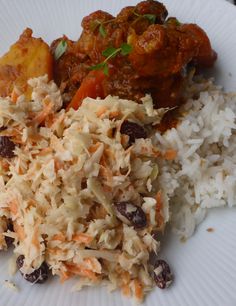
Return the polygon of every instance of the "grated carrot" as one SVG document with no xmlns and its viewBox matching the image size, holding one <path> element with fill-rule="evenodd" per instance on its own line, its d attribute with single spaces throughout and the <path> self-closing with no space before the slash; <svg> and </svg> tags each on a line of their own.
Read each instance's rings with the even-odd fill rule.
<svg viewBox="0 0 236 306">
<path fill-rule="evenodd" d="M 32 241 L 31 241 L 34 246 L 39 250 L 40 248 L 40 243 L 38 238 L 39 236 L 39 221 L 38 224 L 34 227 L 34 231 L 32 239 Z"/>
<path fill-rule="evenodd" d="M 106 108 L 108 107 L 102 106 L 101 106 L 96 113 L 97 117 L 101 117 L 104 113 L 105 114 L 108 109 Z"/>
<path fill-rule="evenodd" d="M 105 156 L 109 157 L 111 160 L 115 160 L 115 155 L 113 151 L 109 148 L 106 148 L 104 151 Z"/>
<path fill-rule="evenodd" d="M 57 234 L 56 234 L 50 239 L 52 240 L 56 240 L 64 242 L 66 241 L 66 237 L 61 233 Z"/>
<path fill-rule="evenodd" d="M 72 236 L 72 240 L 80 242 L 85 244 L 89 244 L 93 239 L 94 238 L 88 235 L 83 233 L 78 233 L 80 234 L 75 234 Z"/>
<path fill-rule="evenodd" d="M 60 254 L 60 256 L 63 252 L 60 248 L 56 247 L 52 248 L 47 247 L 47 251 L 49 254 L 53 254 L 57 255 Z"/>
<path fill-rule="evenodd" d="M 96 152 L 99 147 L 100 147 L 101 143 L 99 142 L 95 143 L 97 144 L 91 145 L 88 149 L 89 153 L 93 153 Z"/>
<path fill-rule="evenodd" d="M 19 138 L 15 137 L 17 138 L 12 138 L 13 142 L 16 144 L 24 145 L 23 144 L 25 143 L 20 139 L 22 138 L 17 137 Z"/>
<path fill-rule="evenodd" d="M 135 297 L 139 300 L 143 300 L 143 288 L 141 282 L 137 279 L 135 279 L 134 282 L 134 289 Z"/>
<path fill-rule="evenodd" d="M 80 234 L 74 234 L 72 237 L 71 241 L 75 241 L 87 244 L 89 244 L 93 239 L 94 238 L 88 235 L 83 233 L 78 233 Z M 68 240 L 64 234 L 60 233 L 56 234 L 50 239 L 53 240 L 57 240 L 63 242 L 68 241 Z"/>
<path fill-rule="evenodd" d="M 171 150 L 167 150 L 163 155 L 163 158 L 167 160 L 173 160 L 175 159 L 177 155 L 177 151 L 175 150 L 169 149 Z"/>
<path fill-rule="evenodd" d="M 34 142 L 37 142 L 42 140 L 44 138 L 39 134 L 33 134 L 29 136 L 29 139 Z"/>
<path fill-rule="evenodd" d="M 123 295 L 127 296 L 125 297 L 130 297 L 131 293 L 130 287 L 129 284 L 126 284 L 121 287 Z"/>
<path fill-rule="evenodd" d="M 45 125 L 47 128 L 51 128 L 51 127 L 53 124 L 55 120 L 55 114 L 51 113 L 45 118 Z"/>
<path fill-rule="evenodd" d="M 63 283 L 70 278 L 71 278 L 72 274 L 70 272 L 66 271 L 60 271 L 60 283 Z"/>
<path fill-rule="evenodd" d="M 14 103 L 16 103 L 19 96 L 15 88 L 14 88 L 11 94 L 11 101 Z"/>
<path fill-rule="evenodd" d="M 117 110 L 118 111 L 113 111 L 109 113 L 109 119 L 112 119 L 117 117 L 122 114 L 121 113 L 121 112 Z"/>
<path fill-rule="evenodd" d="M 99 264 L 97 260 L 94 258 L 85 258 L 83 261 L 88 265 L 88 269 L 90 269 L 94 272 L 97 273 L 101 273 L 101 264 Z"/>
<path fill-rule="evenodd" d="M 52 152 L 53 151 L 52 148 L 48 147 L 47 148 L 43 148 L 38 154 L 40 156 L 44 156 Z"/>
<path fill-rule="evenodd" d="M 131 295 L 130 284 L 130 276 L 129 272 L 125 271 L 121 273 L 120 277 L 122 280 L 122 284 L 123 282 L 121 289 L 122 289 L 122 293 L 126 296 L 130 296 Z"/>
<path fill-rule="evenodd" d="M 6 130 L 1 131 L 1 136 L 14 137 L 16 137 L 20 135 L 21 131 L 16 128 L 12 129 Z"/>
<path fill-rule="evenodd" d="M 153 150 L 152 151 L 153 155 L 156 157 L 157 157 L 161 156 L 161 152 L 155 149 Z"/>
<path fill-rule="evenodd" d="M 162 227 L 164 223 L 164 219 L 162 213 L 163 205 L 162 194 L 161 190 L 159 190 L 156 195 L 156 219 L 155 217 L 157 224 L 157 225 L 160 229 Z"/>
<path fill-rule="evenodd" d="M 130 276 L 129 272 L 125 271 L 121 274 L 121 277 L 124 284 L 130 283 Z"/>
<path fill-rule="evenodd" d="M 14 199 L 9 202 L 9 206 L 10 212 L 14 215 L 16 215 L 18 211 L 18 203 L 16 199 Z"/>
<path fill-rule="evenodd" d="M 96 273 L 88 269 L 86 269 L 81 265 L 69 264 L 65 264 L 66 267 L 68 272 L 75 274 L 73 275 L 78 275 L 87 277 L 93 281 L 96 281 L 97 279 Z"/>
<path fill-rule="evenodd" d="M 1 168 L 2 166 L 3 170 L 8 171 L 9 169 L 9 163 L 7 161 L 1 160 L 0 162 L 1 164 Z"/>
<path fill-rule="evenodd" d="M 105 178 L 108 184 L 111 185 L 112 185 L 113 181 L 113 177 L 112 172 L 109 168 L 101 165 L 100 168 L 99 174 L 104 178 Z"/>
<path fill-rule="evenodd" d="M 44 107 L 42 111 L 37 115 L 34 117 L 33 122 L 39 124 L 43 123 L 49 114 L 52 112 L 53 108 L 53 104 L 50 100 L 50 99 L 45 100 Z"/>
<path fill-rule="evenodd" d="M 56 130 L 58 124 L 62 124 L 62 123 L 65 118 L 65 114 L 63 112 L 58 118 L 56 117 L 53 118 L 53 121 L 51 126 L 50 127 L 51 130 L 54 131 L 55 131 L 55 128 Z"/>
<path fill-rule="evenodd" d="M 56 158 L 54 158 L 54 166 L 57 173 L 60 169 L 64 169 L 64 165 L 62 161 L 61 161 Z"/>
<path fill-rule="evenodd" d="M 19 223 L 14 222 L 13 225 L 14 231 L 17 235 L 19 240 L 22 241 L 25 239 L 25 234 L 23 226 L 18 224 Z"/>
</svg>

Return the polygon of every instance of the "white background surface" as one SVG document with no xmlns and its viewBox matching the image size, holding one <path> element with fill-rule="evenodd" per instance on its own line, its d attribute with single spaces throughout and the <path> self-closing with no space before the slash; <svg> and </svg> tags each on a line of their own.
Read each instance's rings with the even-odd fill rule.
<svg viewBox="0 0 236 306">
<path fill-rule="evenodd" d="M 163 255 L 170 264 L 175 275 L 175 282 L 171 288 L 163 291 L 156 289 L 148 297 L 144 305 L 151 306 L 236 306 L 236 209 L 217 209 L 210 213 L 208 217 L 199 227 L 195 235 L 185 244 L 180 243 L 173 235 L 165 235 L 163 241 Z M 25 27 L 30 26 L 34 31 L 35 35 L 41 36 L 49 42 L 65 33 L 72 39 L 79 38 L 81 18 L 94 10 L 99 9 L 107 10 L 112 13 L 117 13 L 122 6 L 132 5 L 138 1 L 132 0 L 99 0 L 72 0 L 68 1 L 62 0 L 0 0 L 1 7 L 0 22 L 0 52 L 6 51 L 10 44 L 14 42 Z M 218 83 L 223 84 L 227 90 L 236 90 L 236 8 L 223 0 L 164 0 L 171 15 L 176 15 L 181 21 L 196 22 L 206 30 L 219 57 L 216 67 L 210 74 L 215 76 Z M 132 305 L 132 302 L 124 298 L 119 293 L 108 294 L 106 290 L 97 288 L 93 289 L 89 288 L 77 293 L 70 293 L 71 282 L 67 282 L 62 287 L 56 278 L 43 285 L 32 285 L 22 280 L 18 273 L 15 278 L 10 278 L 7 269 L 7 262 L 10 253 L 0 253 L 0 306 L 78 306 L 125 306 Z M 19 293 L 15 293 L 1 285 L 5 279 L 12 279 L 20 288 Z M 212 234 L 205 230 L 212 226 L 215 230 Z"/>
</svg>

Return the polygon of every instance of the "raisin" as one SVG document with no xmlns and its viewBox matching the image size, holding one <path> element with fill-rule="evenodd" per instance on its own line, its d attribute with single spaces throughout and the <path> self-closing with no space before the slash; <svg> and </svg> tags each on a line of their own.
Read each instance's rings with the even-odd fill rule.
<svg viewBox="0 0 236 306">
<path fill-rule="evenodd" d="M 7 246 L 8 249 L 13 243 L 14 241 L 14 238 L 6 236 L 5 235 L 5 239 Z M 8 230 L 12 232 L 14 231 L 12 222 L 10 221 L 8 221 Z"/>
<path fill-rule="evenodd" d="M 133 225 L 136 229 L 140 229 L 146 227 L 147 223 L 147 221 L 146 216 L 143 210 L 138 206 L 132 203 L 128 202 L 119 202 L 115 204 L 115 206 L 118 218 L 125 223 L 127 223 Z"/>
<path fill-rule="evenodd" d="M 21 266 L 22 267 L 24 263 L 24 255 L 20 255 L 20 257 L 19 255 L 16 261 L 17 267 L 20 271 Z"/>
<path fill-rule="evenodd" d="M 49 270 L 48 266 L 44 261 L 38 269 L 35 269 L 35 271 L 29 274 L 23 274 L 20 270 L 24 263 L 24 255 L 20 255 L 17 259 L 16 262 L 17 266 L 21 273 L 24 279 L 32 283 L 37 283 L 41 284 L 45 282 L 48 278 L 49 274 Z"/>
<path fill-rule="evenodd" d="M 0 136 L 0 156 L 6 158 L 10 158 L 14 157 L 15 154 L 14 153 L 15 146 L 14 142 L 13 142 L 8 138 L 10 137 L 4 136 Z"/>
<path fill-rule="evenodd" d="M 173 278 L 169 265 L 163 260 L 158 260 L 155 262 L 154 269 L 154 275 L 153 273 L 154 280 L 157 286 L 162 289 L 169 287 L 173 280 Z"/>
<path fill-rule="evenodd" d="M 121 134 L 124 134 L 129 136 L 129 144 L 131 144 L 135 142 L 135 139 L 143 138 L 147 138 L 147 134 L 143 127 L 136 123 L 128 121 L 124 121 L 121 126 L 120 131 Z"/>
</svg>

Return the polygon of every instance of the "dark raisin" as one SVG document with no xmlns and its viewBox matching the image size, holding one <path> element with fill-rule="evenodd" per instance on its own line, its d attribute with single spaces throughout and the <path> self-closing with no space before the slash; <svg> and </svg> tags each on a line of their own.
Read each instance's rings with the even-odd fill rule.
<svg viewBox="0 0 236 306">
<path fill-rule="evenodd" d="M 8 248 L 13 244 L 14 240 L 15 239 L 7 236 L 5 236 L 5 240 L 7 245 L 7 249 Z M 7 229 L 12 232 L 14 231 L 13 227 L 13 223 L 12 222 L 8 220 L 8 227 Z"/>
<path fill-rule="evenodd" d="M 117 215 L 118 218 L 125 223 L 127 223 L 134 226 L 136 229 L 140 229 L 146 227 L 147 223 L 146 215 L 145 214 L 143 210 L 138 206 L 132 203 L 128 202 L 119 202 L 115 204 Z"/>
<path fill-rule="evenodd" d="M 13 142 L 8 138 L 10 137 L 4 136 L 0 136 L 0 156 L 4 157 L 5 158 L 10 158 L 14 157 L 15 154 L 14 153 L 15 146 L 14 142 Z"/>
<path fill-rule="evenodd" d="M 38 269 L 35 269 L 35 271 L 29 274 L 23 274 L 20 269 L 21 269 L 24 263 L 24 255 L 20 255 L 17 259 L 16 262 L 17 266 L 21 273 L 24 279 L 32 283 L 37 283 L 41 284 L 45 282 L 48 278 L 49 274 L 49 270 L 48 266 L 44 261 Z"/>
<path fill-rule="evenodd" d="M 136 123 L 128 121 L 124 121 L 121 126 L 120 131 L 121 134 L 124 134 L 129 136 L 129 143 L 131 144 L 135 142 L 135 139 L 143 138 L 147 138 L 147 134 L 143 127 Z"/>
<path fill-rule="evenodd" d="M 173 280 L 173 278 L 169 265 L 163 260 L 158 260 L 155 262 L 154 269 L 154 275 L 153 273 L 154 280 L 157 286 L 162 289 L 169 287 Z"/>
<path fill-rule="evenodd" d="M 21 266 L 22 267 L 24 263 L 24 255 L 22 255 L 18 256 L 18 258 L 16 260 L 17 267 L 20 271 Z"/>
<path fill-rule="evenodd" d="M 8 249 L 9 248 L 10 248 L 14 241 L 14 238 L 6 236 L 5 237 L 5 241 Z"/>
</svg>

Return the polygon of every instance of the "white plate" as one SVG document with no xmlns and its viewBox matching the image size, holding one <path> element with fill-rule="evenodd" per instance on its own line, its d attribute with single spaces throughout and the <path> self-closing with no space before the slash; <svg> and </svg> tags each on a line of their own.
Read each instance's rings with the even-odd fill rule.
<svg viewBox="0 0 236 306">
<path fill-rule="evenodd" d="M 200 225 L 194 236 L 185 244 L 180 243 L 173 235 L 164 236 L 163 253 L 171 265 L 175 275 L 175 282 L 170 289 L 162 291 L 157 288 L 147 298 L 144 305 L 171 306 L 236 306 L 236 209 L 216 209 L 208 215 L 207 219 Z M 0 20 L 0 53 L 6 52 L 10 44 L 14 42 L 25 27 L 30 27 L 34 30 L 34 34 L 42 37 L 49 42 L 63 34 L 67 35 L 73 39 L 78 39 L 81 30 L 80 25 L 82 17 L 97 9 L 103 9 L 115 14 L 124 6 L 135 4 L 138 0 L 109 0 L 38 0 L 0 0 L 1 9 Z M 164 0 L 170 14 L 178 17 L 181 21 L 190 22 L 196 22 L 206 30 L 219 57 L 216 67 L 210 74 L 216 77 L 218 83 L 224 85 L 227 90 L 236 90 L 236 8 L 227 2 L 219 0 Z M 104 288 L 89 288 L 77 293 L 70 293 L 71 282 L 60 285 L 56 278 L 43 285 L 31 285 L 21 279 L 19 274 L 13 280 L 9 275 L 7 269 L 7 263 L 10 253 L 0 253 L 0 306 L 41 306 L 45 305 L 52 306 L 99 306 L 132 305 L 132 301 L 122 297 L 120 293 L 109 294 Z M 11 279 L 19 286 L 20 290 L 17 294 L 2 286 L 5 279 Z M 215 232 L 210 233 L 205 230 L 209 227 L 215 228 Z"/>
</svg>

